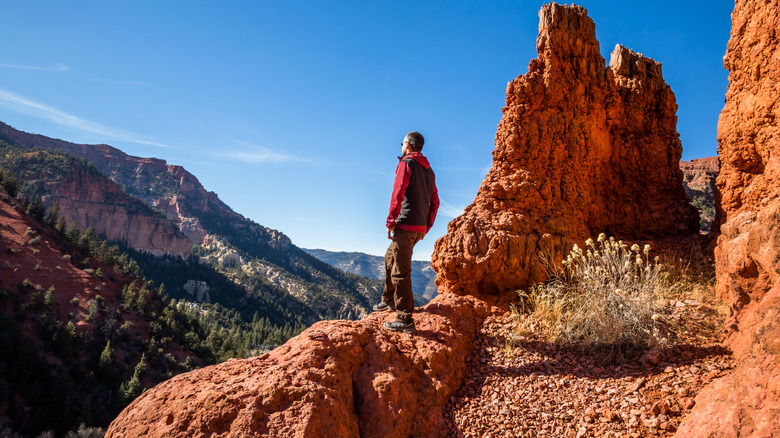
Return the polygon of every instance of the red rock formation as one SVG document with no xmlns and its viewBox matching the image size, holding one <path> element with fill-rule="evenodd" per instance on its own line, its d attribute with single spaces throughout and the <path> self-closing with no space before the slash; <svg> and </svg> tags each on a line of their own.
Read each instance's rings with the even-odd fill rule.
<svg viewBox="0 0 780 438">
<path fill-rule="evenodd" d="M 319 322 L 267 355 L 251 359 L 230 361 L 177 376 L 146 392 L 123 411 L 109 428 L 106 437 L 182 437 L 218 435 L 228 437 L 266 436 L 273 437 L 375 437 L 442 436 L 445 432 L 443 410 L 450 397 L 460 386 L 467 372 L 465 362 L 480 323 L 491 312 L 487 304 L 472 297 L 460 297 L 449 294 L 439 296 L 416 313 L 417 332 L 413 335 L 392 333 L 380 328 L 382 321 L 391 319 L 391 312 L 375 313 L 358 322 L 336 321 Z"/>
<path fill-rule="evenodd" d="M 100 174 L 95 174 L 84 168 L 75 168 L 63 183 L 50 184 L 53 195 L 48 197 L 47 204 L 59 203 L 60 213 L 70 223 L 75 222 L 82 229 L 91 228 L 99 235 L 105 235 L 108 240 L 126 242 L 131 247 L 158 255 L 167 253 L 186 256 L 192 248 L 192 243 L 177 227 L 171 220 L 149 208 L 138 200 L 124 193 L 119 186 Z"/>
<path fill-rule="evenodd" d="M 461 293 L 492 293 L 516 290 L 547 278 L 541 255 L 560 260 L 572 243 L 603 232 L 621 238 L 640 238 L 696 232 L 699 221 L 682 188 L 682 175 L 678 165 L 682 149 L 676 129 L 676 100 L 669 86 L 663 81 L 660 63 L 617 45 L 607 69 L 595 36 L 595 26 L 584 8 L 577 6 L 566 7 L 553 3 L 542 8 L 537 43 L 538 58 L 530 61 L 529 72 L 512 80 L 507 87 L 506 107 L 496 135 L 493 166 L 482 185 L 475 200 L 462 215 L 449 224 L 448 233 L 437 242 L 432 261 L 440 289 Z"/>
<path fill-rule="evenodd" d="M 724 65 L 730 72 L 726 102 L 719 119 L 718 136 L 721 171 L 716 183 L 720 194 L 720 234 L 715 252 L 718 295 L 732 302 L 732 313 L 727 325 L 728 342 L 738 361 L 736 369 L 731 375 L 715 382 L 697 397 L 697 406 L 680 427 L 677 436 L 758 436 L 762 437 L 777 436 L 780 430 L 780 293 L 780 126 L 780 88 L 780 1 L 737 0 L 732 15 L 732 30 Z"/>
</svg>

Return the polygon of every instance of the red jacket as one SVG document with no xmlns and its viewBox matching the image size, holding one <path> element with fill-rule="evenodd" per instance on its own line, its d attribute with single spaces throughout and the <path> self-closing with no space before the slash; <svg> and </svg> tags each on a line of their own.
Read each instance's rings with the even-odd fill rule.
<svg viewBox="0 0 780 438">
<path fill-rule="evenodd" d="M 434 223 L 440 202 L 435 182 L 435 175 L 427 159 L 419 152 L 412 152 L 401 158 L 397 168 L 386 226 L 393 230 L 396 226 L 407 231 L 427 233 Z"/>
</svg>

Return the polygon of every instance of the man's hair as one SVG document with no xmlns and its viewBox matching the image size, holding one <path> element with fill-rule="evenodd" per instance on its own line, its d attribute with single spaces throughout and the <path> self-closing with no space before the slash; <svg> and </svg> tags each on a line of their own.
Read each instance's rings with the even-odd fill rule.
<svg viewBox="0 0 780 438">
<path fill-rule="evenodd" d="M 413 151 L 418 152 L 422 151 L 424 143 L 424 139 L 423 135 L 416 131 L 412 131 L 405 135 L 404 141 L 409 143 L 410 149 Z"/>
</svg>

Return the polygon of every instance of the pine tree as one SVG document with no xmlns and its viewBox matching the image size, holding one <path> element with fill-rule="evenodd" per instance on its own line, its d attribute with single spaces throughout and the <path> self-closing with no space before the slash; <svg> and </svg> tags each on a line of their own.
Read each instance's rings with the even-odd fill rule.
<svg viewBox="0 0 780 438">
<path fill-rule="evenodd" d="M 53 307 L 56 303 L 56 302 L 55 288 L 53 284 L 47 291 L 44 298 L 44 305 L 49 308 Z"/>
<path fill-rule="evenodd" d="M 60 208 L 59 203 L 55 203 L 54 207 L 52 208 L 46 218 L 46 222 L 51 226 L 55 226 L 57 224 L 60 217 L 59 215 L 60 213 Z"/>
<path fill-rule="evenodd" d="M 34 217 L 37 221 L 42 223 L 44 219 L 45 213 L 45 208 L 43 205 L 42 200 L 40 194 L 36 194 L 33 201 L 27 208 L 27 213 Z"/>
<path fill-rule="evenodd" d="M 123 382 L 119 390 L 119 395 L 118 402 L 120 403 L 120 407 L 124 407 L 141 394 L 143 389 L 142 384 L 142 379 L 146 369 L 145 359 L 145 354 L 143 354 L 140 361 L 136 366 L 132 377 L 127 382 Z"/>
</svg>

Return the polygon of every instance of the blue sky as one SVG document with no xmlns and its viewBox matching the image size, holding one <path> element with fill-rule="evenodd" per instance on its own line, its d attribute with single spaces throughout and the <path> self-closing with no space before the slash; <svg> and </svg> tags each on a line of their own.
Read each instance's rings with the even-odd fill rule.
<svg viewBox="0 0 780 438">
<path fill-rule="evenodd" d="M 297 246 L 382 255 L 387 246 L 384 226 L 400 142 L 407 131 L 418 130 L 426 136 L 425 152 L 436 171 L 442 205 L 436 225 L 415 250 L 415 260 L 429 260 L 435 240 L 446 233 L 446 224 L 472 202 L 492 162 L 495 131 L 500 120 L 507 82 L 526 72 L 529 61 L 534 58 L 540 2 L 534 1 L 189 1 L 43 1 L 5 2 L 0 30 L 0 120 L 22 130 L 81 143 L 107 143 L 135 156 L 154 156 L 185 167 L 232 208 L 259 223 L 286 233 Z M 664 78 L 677 95 L 678 125 L 686 160 L 716 155 L 716 128 L 728 81 L 722 62 L 730 30 L 731 1 L 712 1 L 704 7 L 692 2 L 660 1 L 585 2 L 606 60 L 617 42 L 662 62 Z"/>
</svg>

